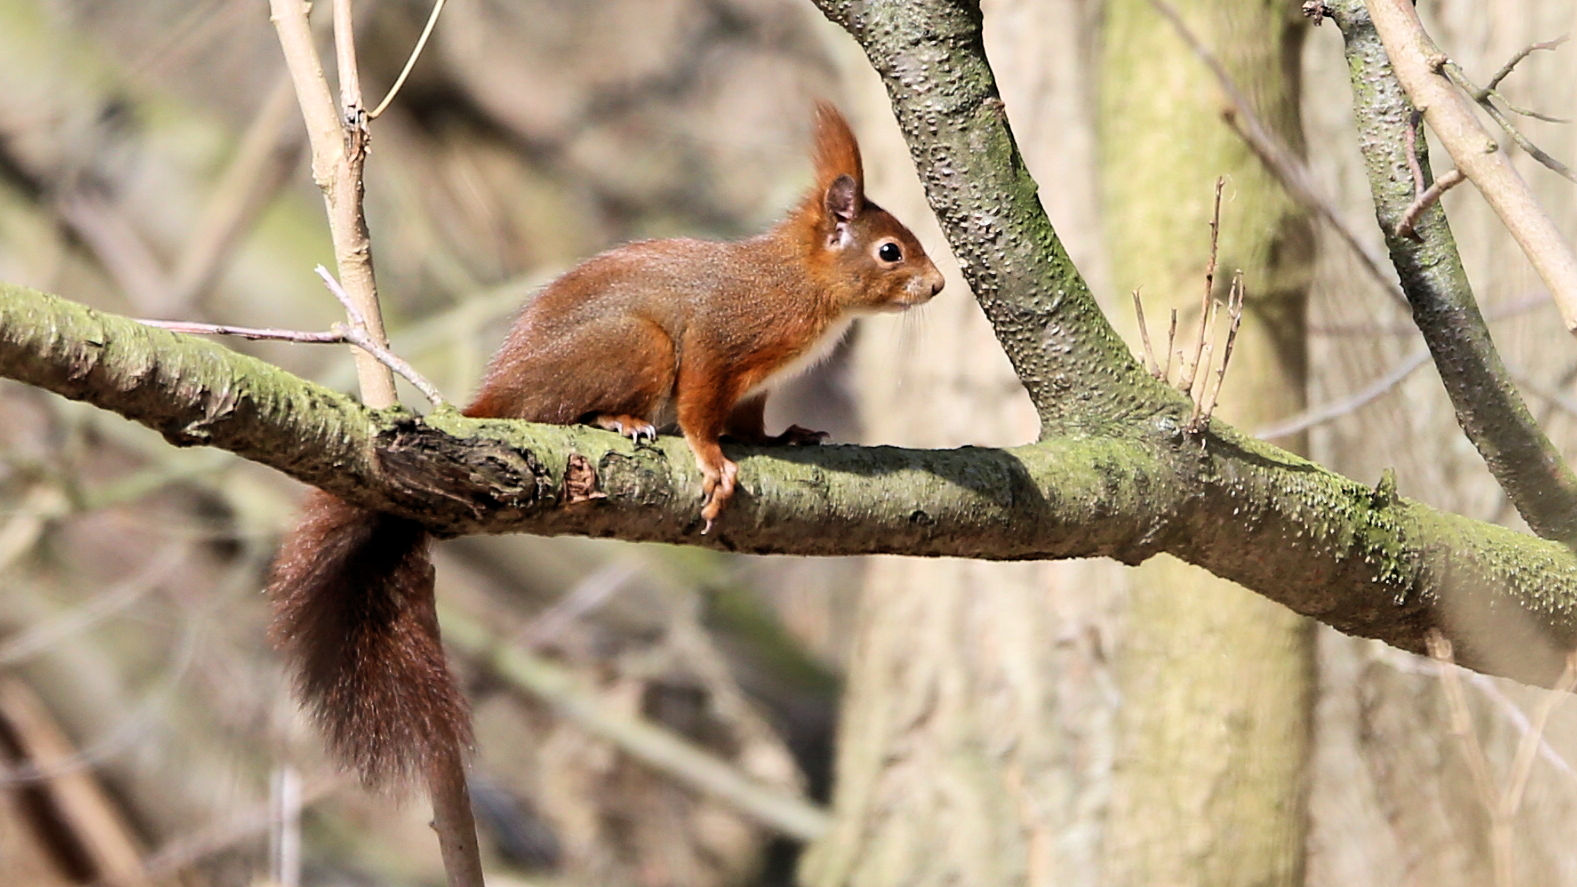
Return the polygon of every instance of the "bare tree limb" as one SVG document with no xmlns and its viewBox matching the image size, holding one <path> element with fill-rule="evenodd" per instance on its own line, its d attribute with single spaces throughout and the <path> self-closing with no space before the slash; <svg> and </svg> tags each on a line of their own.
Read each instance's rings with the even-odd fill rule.
<svg viewBox="0 0 1577 887">
<path fill-rule="evenodd" d="M 814 554 L 898 553 L 1014 560 L 1106 556 L 1134 564 L 1164 550 L 1342 630 L 1420 652 L 1430 628 L 1453 640 L 1459 663 L 1548 687 L 1565 668 L 1565 651 L 1577 646 L 1577 554 L 1564 545 L 1442 512 L 1338 476 L 1217 422 L 1192 438 L 1169 415 L 1118 436 L 1077 432 L 1014 449 L 909 450 L 889 447 L 729 448 L 741 464 L 739 496 L 714 535 L 701 537 L 695 502 L 701 478 L 682 440 L 666 437 L 643 447 L 597 429 L 467 419 L 445 410 L 421 420 L 402 410 L 376 411 L 207 340 L 181 336 L 19 287 L 0 285 L 0 375 L 96 404 L 151 427 L 177 445 L 212 445 L 271 466 L 355 504 L 415 519 L 439 534 L 522 532 L 606 536 L 763 553 Z M 571 502 L 564 486 L 572 465 L 591 470 L 600 499 Z"/>
<path fill-rule="evenodd" d="M 354 118 L 347 122 L 336 109 L 325 78 L 308 19 L 308 4 L 303 0 L 270 0 L 270 10 L 307 128 L 314 178 L 323 192 L 334 246 L 339 280 L 356 301 L 371 337 L 380 344 L 387 345 L 371 262 L 371 246 L 362 209 L 362 166 L 365 159 L 365 119 L 359 105 L 350 111 Z M 375 407 L 391 406 L 397 402 L 392 373 L 369 353 L 355 349 L 363 400 Z M 345 78 L 355 78 L 355 71 L 340 70 L 342 89 L 359 98 L 359 87 L 350 91 Z"/>
</svg>

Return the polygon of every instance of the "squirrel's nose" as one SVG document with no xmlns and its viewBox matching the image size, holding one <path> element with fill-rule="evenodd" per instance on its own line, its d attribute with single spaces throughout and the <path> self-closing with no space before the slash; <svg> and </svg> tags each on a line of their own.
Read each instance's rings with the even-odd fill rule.
<svg viewBox="0 0 1577 887">
<path fill-rule="evenodd" d="M 933 298 L 936 295 L 943 289 L 945 282 L 945 278 L 937 271 L 933 270 L 930 282 L 930 293 Z"/>
</svg>

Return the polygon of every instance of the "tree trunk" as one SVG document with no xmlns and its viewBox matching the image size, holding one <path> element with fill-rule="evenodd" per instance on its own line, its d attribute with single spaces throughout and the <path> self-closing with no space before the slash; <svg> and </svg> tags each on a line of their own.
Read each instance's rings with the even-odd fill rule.
<svg viewBox="0 0 1577 887">
<path fill-rule="evenodd" d="M 1121 696 L 1111 817 L 1107 825 L 1107 884 L 1289 885 L 1302 883 L 1307 823 L 1305 792 L 1314 679 L 1312 623 L 1239 587 L 1167 556 L 1142 566 L 1132 578 L 1116 672 Z M 1310 222 L 1221 118 L 1222 91 L 1168 20 L 1147 0 L 1115 0 L 1107 4 L 1100 81 L 1103 206 L 1116 293 L 1140 289 L 1162 363 L 1168 308 L 1179 311 L 1179 337 L 1186 353 L 1196 334 L 1209 247 L 1214 179 L 1225 177 L 1215 298 L 1223 301 L 1230 279 L 1241 268 L 1248 298 L 1222 397 L 1221 416 L 1248 429 L 1299 412 L 1305 401 L 1306 354 L 1304 317 L 1313 246 Z M 1234 0 L 1216 4 L 1179 4 L 1186 25 L 1221 62 L 1268 127 L 1300 151 L 1298 63 L 1302 29 L 1287 3 Z M 1132 311 L 1118 307 L 1112 314 L 1132 327 Z"/>
</svg>

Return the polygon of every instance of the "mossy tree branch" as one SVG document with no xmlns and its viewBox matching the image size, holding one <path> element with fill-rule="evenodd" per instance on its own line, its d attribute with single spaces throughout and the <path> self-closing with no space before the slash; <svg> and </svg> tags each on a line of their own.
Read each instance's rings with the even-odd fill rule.
<svg viewBox="0 0 1577 887">
<path fill-rule="evenodd" d="M 149 327 L 23 287 L 0 286 L 0 375 L 86 401 L 147 425 L 177 444 L 224 448 L 360 504 L 410 516 L 442 534 L 515 532 L 609 536 L 763 553 L 814 554 L 900 553 L 1012 560 L 1104 556 L 1135 563 L 1164 550 L 1348 632 L 1422 652 L 1430 628 L 1452 639 L 1462 664 L 1536 683 L 1553 682 L 1577 636 L 1577 556 L 1561 545 L 1438 511 L 1398 497 L 1392 488 L 1371 489 L 1216 423 L 1205 440 L 1183 435 L 1167 415 L 1143 424 L 1124 438 L 1065 434 L 1013 449 L 911 450 L 887 447 L 739 448 L 741 493 L 712 536 L 697 533 L 699 476 L 681 441 L 666 439 L 647 449 L 595 429 L 470 420 L 446 411 L 423 420 L 401 410 L 377 411 L 212 342 Z"/>
</svg>

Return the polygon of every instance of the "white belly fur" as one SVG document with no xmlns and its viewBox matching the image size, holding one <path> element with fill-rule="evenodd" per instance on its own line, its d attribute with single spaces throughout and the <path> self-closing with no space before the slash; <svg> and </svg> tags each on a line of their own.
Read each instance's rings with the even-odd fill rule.
<svg viewBox="0 0 1577 887">
<path fill-rule="evenodd" d="M 796 357 L 779 368 L 747 392 L 746 398 L 783 383 L 796 377 L 827 358 L 844 337 L 855 318 L 854 314 L 847 314 L 833 322 L 823 334 Z"/>
</svg>

